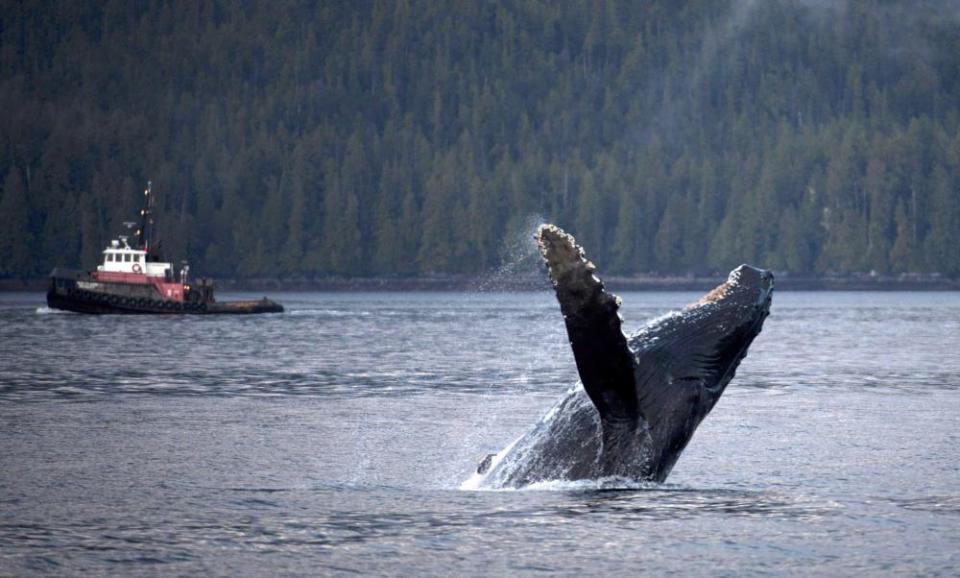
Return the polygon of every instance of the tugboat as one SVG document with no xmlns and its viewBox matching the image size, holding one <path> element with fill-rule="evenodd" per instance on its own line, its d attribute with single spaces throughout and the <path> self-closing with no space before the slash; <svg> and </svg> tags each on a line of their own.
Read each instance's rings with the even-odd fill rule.
<svg viewBox="0 0 960 578">
<path fill-rule="evenodd" d="M 145 201 L 136 235 L 135 245 L 131 247 L 125 235 L 111 241 L 103 252 L 103 263 L 94 271 L 86 272 L 55 268 L 51 273 L 46 302 L 50 308 L 90 314 L 247 314 L 284 312 L 281 305 L 265 297 L 259 300 L 218 302 L 214 299 L 214 289 L 211 281 L 201 278 L 195 287 L 188 282 L 189 266 L 184 262 L 179 271 L 179 279 L 174 279 L 174 267 L 157 252 L 160 243 L 153 244 L 151 236 L 154 232 L 152 187 L 149 182 L 144 194 Z M 136 226 L 137 222 L 127 222 L 128 229 Z"/>
</svg>

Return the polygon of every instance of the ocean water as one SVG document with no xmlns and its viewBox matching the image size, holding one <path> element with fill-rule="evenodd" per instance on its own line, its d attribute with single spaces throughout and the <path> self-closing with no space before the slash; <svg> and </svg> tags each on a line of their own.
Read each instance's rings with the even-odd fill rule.
<svg viewBox="0 0 960 578">
<path fill-rule="evenodd" d="M 960 293 L 776 293 L 771 315 L 724 396 L 699 429 L 665 484 L 548 483 L 520 491 L 468 491 L 460 489 L 484 454 L 497 451 L 522 434 L 577 380 L 557 304 L 547 291 L 526 293 L 319 293 L 270 295 L 288 307 L 285 314 L 244 317 L 94 317 L 48 311 L 39 294 L 0 294 L 0 576 L 185 575 L 572 575 L 957 575 L 960 564 Z M 627 329 L 699 297 L 692 293 L 625 293 L 623 314 Z"/>
</svg>

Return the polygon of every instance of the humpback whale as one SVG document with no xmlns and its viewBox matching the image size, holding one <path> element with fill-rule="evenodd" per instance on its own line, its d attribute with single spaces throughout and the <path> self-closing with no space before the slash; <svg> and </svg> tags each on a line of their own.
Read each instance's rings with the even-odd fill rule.
<svg viewBox="0 0 960 578">
<path fill-rule="evenodd" d="M 517 488 L 544 481 L 615 478 L 636 481 L 664 481 L 701 421 L 716 404 L 768 315 L 774 283 L 772 273 L 743 264 L 731 272 L 726 281 L 686 308 L 654 319 L 629 338 L 621 330 L 620 298 L 606 291 L 591 262 L 573 237 L 554 225 L 540 225 L 535 238 L 560 305 L 580 380 L 548 413 L 524 435 L 497 454 L 487 455 L 465 488 Z"/>
</svg>

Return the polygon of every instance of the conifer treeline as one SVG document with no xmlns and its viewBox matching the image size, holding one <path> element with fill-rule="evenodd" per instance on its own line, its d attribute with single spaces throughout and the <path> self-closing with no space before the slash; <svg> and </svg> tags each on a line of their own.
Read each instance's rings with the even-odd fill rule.
<svg viewBox="0 0 960 578">
<path fill-rule="evenodd" d="M 507 0 L 502 2 L 411 0 L 170 2 L 20 0 L 2 3 L 0 17 L 0 277 L 44 276 L 54 265 L 92 266 L 106 241 L 136 214 L 143 184 L 150 178 L 159 197 L 165 248 L 170 256 L 190 258 L 197 271 L 232 277 L 471 273 L 499 265 L 504 245 L 536 215 L 576 232 L 605 271 L 622 274 L 724 271 L 744 261 L 793 272 L 935 272 L 960 276 L 960 13 L 948 2 L 741 1 Z"/>
</svg>

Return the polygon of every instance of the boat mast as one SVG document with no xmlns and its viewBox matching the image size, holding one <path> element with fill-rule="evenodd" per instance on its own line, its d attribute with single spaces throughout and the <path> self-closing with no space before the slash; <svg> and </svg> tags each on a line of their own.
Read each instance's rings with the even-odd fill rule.
<svg viewBox="0 0 960 578">
<path fill-rule="evenodd" d="M 144 208 L 140 210 L 141 220 L 139 229 L 137 232 L 137 248 L 149 252 L 152 238 L 154 222 L 153 215 L 153 206 L 152 181 L 148 181 L 147 187 L 144 192 L 145 197 L 144 202 Z"/>
</svg>

